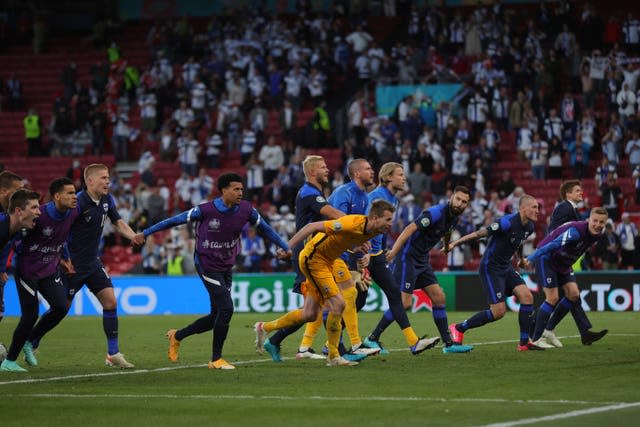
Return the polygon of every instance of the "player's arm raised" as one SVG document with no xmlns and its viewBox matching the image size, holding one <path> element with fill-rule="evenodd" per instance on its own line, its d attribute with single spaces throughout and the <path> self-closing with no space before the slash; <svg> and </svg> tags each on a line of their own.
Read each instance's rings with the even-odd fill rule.
<svg viewBox="0 0 640 427">
<path fill-rule="evenodd" d="M 136 234 L 132 228 L 122 219 L 119 219 L 116 224 L 115 224 L 118 231 L 121 235 L 129 240 L 134 241 Z"/>
<path fill-rule="evenodd" d="M 488 232 L 486 228 L 482 228 L 474 232 L 468 234 L 464 236 L 459 239 L 449 243 L 447 252 L 451 251 L 454 247 L 462 244 L 466 242 L 479 239 L 488 236 Z M 447 248 L 443 248 L 443 250 Z"/>
<path fill-rule="evenodd" d="M 406 226 L 396 240 L 391 250 L 387 252 L 386 257 L 387 262 L 392 262 L 395 257 L 399 252 L 408 240 L 418 229 L 416 223 L 411 223 Z"/>
<path fill-rule="evenodd" d="M 330 219 L 337 219 L 345 215 L 345 213 L 338 209 L 337 209 L 329 204 L 327 204 L 320 209 L 320 214 L 324 216 L 325 218 Z"/>
<path fill-rule="evenodd" d="M 306 225 L 301 229 L 290 239 L 289 243 L 289 247 L 292 248 L 302 242 L 308 236 L 314 233 L 319 232 L 325 232 L 325 225 L 324 221 L 318 221 L 316 222 L 310 223 Z"/>
</svg>

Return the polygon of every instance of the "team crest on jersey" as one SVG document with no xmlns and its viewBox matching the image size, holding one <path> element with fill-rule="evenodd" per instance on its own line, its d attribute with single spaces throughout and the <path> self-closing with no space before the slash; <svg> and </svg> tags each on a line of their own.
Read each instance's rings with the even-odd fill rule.
<svg viewBox="0 0 640 427">
<path fill-rule="evenodd" d="M 497 231 L 499 228 L 499 223 L 495 222 L 491 224 L 490 227 L 492 231 Z"/>
<path fill-rule="evenodd" d="M 106 212 L 108 211 L 108 203 L 103 203 L 103 207 L 105 213 Z"/>
<path fill-rule="evenodd" d="M 333 223 L 333 227 L 335 231 L 339 231 L 342 230 L 342 223 L 338 221 L 336 221 Z"/>
<path fill-rule="evenodd" d="M 51 227 L 45 227 L 42 231 L 43 235 L 47 237 L 51 237 L 53 233 L 53 228 Z"/>
<path fill-rule="evenodd" d="M 325 202 L 325 198 L 322 196 L 318 196 L 317 195 L 316 200 L 319 203 L 323 203 Z"/>
<path fill-rule="evenodd" d="M 422 226 L 425 227 L 429 226 L 430 222 L 429 218 L 423 218 L 422 220 L 421 218 L 421 222 L 420 220 Z"/>
<path fill-rule="evenodd" d="M 219 220 L 214 218 L 208 223 L 209 230 L 215 231 L 219 231 L 220 226 L 220 222 Z"/>
</svg>

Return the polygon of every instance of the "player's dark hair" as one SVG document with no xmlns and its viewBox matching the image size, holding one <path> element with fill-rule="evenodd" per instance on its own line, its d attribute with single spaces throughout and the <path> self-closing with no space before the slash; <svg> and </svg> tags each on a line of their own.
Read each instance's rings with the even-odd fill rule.
<svg viewBox="0 0 640 427">
<path fill-rule="evenodd" d="M 12 187 L 12 183 L 16 181 L 23 181 L 22 177 L 10 171 L 6 170 L 0 173 L 0 189 L 8 189 Z"/>
<path fill-rule="evenodd" d="M 51 196 L 52 197 L 63 190 L 65 186 L 70 185 L 74 186 L 74 184 L 72 180 L 66 177 L 62 177 L 54 180 L 50 183 L 49 188 L 49 192 Z"/>
<path fill-rule="evenodd" d="M 390 211 L 388 212 L 394 213 L 396 209 L 393 205 L 385 200 L 381 199 L 376 199 L 378 200 L 373 201 L 371 205 L 370 214 L 371 216 L 375 216 L 380 217 L 384 214 L 385 211 Z"/>
<path fill-rule="evenodd" d="M 226 173 L 219 176 L 218 181 L 217 187 L 220 193 L 221 193 L 223 189 L 229 187 L 231 183 L 235 182 L 239 182 L 242 183 L 243 181 L 242 177 L 239 175 L 235 173 Z"/>
<path fill-rule="evenodd" d="M 40 194 L 34 191 L 26 189 L 18 189 L 10 196 L 8 211 L 10 214 L 14 213 L 16 208 L 25 209 L 28 201 L 33 200 L 40 201 Z"/>
<path fill-rule="evenodd" d="M 471 196 L 470 190 L 465 186 L 459 185 L 455 187 L 452 194 L 454 194 L 457 192 L 461 192 L 470 196 Z"/>
<path fill-rule="evenodd" d="M 572 189 L 576 186 L 580 186 L 581 184 L 579 180 L 569 180 L 562 183 L 560 189 L 560 197 L 562 201 L 566 200 L 566 194 L 572 191 Z"/>
</svg>

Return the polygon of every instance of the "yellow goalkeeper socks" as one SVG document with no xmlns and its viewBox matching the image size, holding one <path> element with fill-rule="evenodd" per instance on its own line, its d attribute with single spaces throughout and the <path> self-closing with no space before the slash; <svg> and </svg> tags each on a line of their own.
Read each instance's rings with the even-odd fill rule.
<svg viewBox="0 0 640 427">
<path fill-rule="evenodd" d="M 414 345 L 418 342 L 419 338 L 411 326 L 401 330 L 404 335 L 409 346 L 413 346 Z"/>
<path fill-rule="evenodd" d="M 308 350 L 312 345 L 315 338 L 323 323 L 323 318 L 321 311 L 315 321 L 306 323 L 304 334 L 299 349 L 302 350 Z"/>
<path fill-rule="evenodd" d="M 302 323 L 302 309 L 296 309 L 271 322 L 263 322 L 263 330 L 268 333 L 273 332 L 271 331 L 282 329 L 287 327 L 296 326 Z"/>
<path fill-rule="evenodd" d="M 335 358 L 339 356 L 338 346 L 341 333 L 341 321 L 342 317 L 338 314 L 336 314 L 329 312 L 327 317 L 326 326 L 328 339 L 329 359 Z"/>
<path fill-rule="evenodd" d="M 361 339 L 359 334 L 358 321 L 356 306 L 357 291 L 355 287 L 345 289 L 341 291 L 345 301 L 345 308 L 341 318 L 344 320 L 345 326 L 350 338 L 352 347 L 361 344 Z"/>
</svg>

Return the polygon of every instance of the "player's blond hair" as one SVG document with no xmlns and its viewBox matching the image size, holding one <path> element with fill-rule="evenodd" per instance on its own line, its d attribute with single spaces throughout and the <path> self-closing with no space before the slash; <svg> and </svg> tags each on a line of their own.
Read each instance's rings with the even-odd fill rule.
<svg viewBox="0 0 640 427">
<path fill-rule="evenodd" d="M 307 155 L 302 163 L 303 169 L 304 174 L 307 179 L 312 171 L 317 167 L 320 162 L 324 162 L 324 158 L 319 155 Z"/>
<path fill-rule="evenodd" d="M 381 166 L 378 176 L 378 180 L 380 185 L 386 186 L 390 181 L 390 177 L 394 174 L 395 170 L 399 168 L 403 169 L 403 167 L 400 163 L 394 162 L 387 162 Z"/>
<path fill-rule="evenodd" d="M 105 164 L 101 164 L 95 163 L 87 166 L 84 170 L 83 177 L 84 175 L 84 180 L 87 181 L 88 177 L 99 171 L 106 170 L 110 169 Z"/>
<path fill-rule="evenodd" d="M 537 202 L 536 198 L 530 195 L 526 194 L 522 196 L 521 197 L 519 201 L 519 207 L 523 207 L 526 203 Z"/>
<path fill-rule="evenodd" d="M 595 214 L 609 216 L 607 210 L 603 207 L 593 207 L 590 212 L 590 216 L 594 215 Z"/>
</svg>

